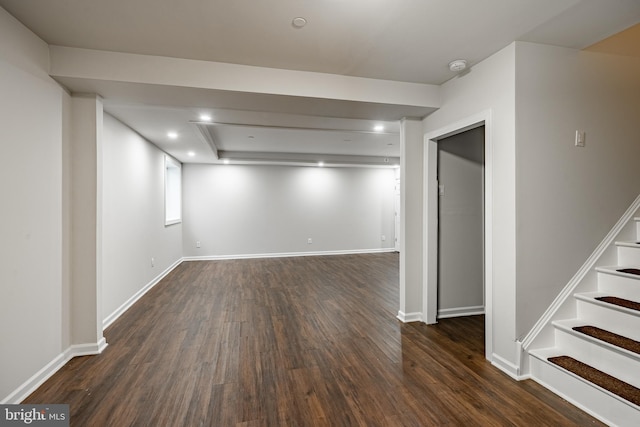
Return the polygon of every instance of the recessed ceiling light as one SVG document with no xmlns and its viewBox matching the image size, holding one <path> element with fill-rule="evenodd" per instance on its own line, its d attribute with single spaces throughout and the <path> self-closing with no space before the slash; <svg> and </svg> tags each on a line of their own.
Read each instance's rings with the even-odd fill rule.
<svg viewBox="0 0 640 427">
<path fill-rule="evenodd" d="M 176 139 L 178 136 L 177 132 L 171 131 L 167 133 L 167 136 L 171 139 Z"/>
<path fill-rule="evenodd" d="M 190 151 L 186 154 L 189 154 L 187 155 L 191 157 L 195 156 L 195 152 L 191 151 Z"/>
<path fill-rule="evenodd" d="M 301 17 L 295 17 L 292 21 L 292 25 L 294 28 L 298 28 L 298 29 L 303 27 L 307 24 L 307 20 L 305 18 Z"/>
<path fill-rule="evenodd" d="M 230 160 L 229 162 L 229 159 L 224 159 L 223 162 L 225 164 L 229 164 Z"/>
<path fill-rule="evenodd" d="M 212 117 L 210 115 L 206 114 L 201 114 L 199 117 L 201 121 L 211 121 L 212 119 Z"/>
<path fill-rule="evenodd" d="M 319 163 L 318 161 L 318 166 L 321 167 L 325 166 L 324 165 L 324 162 L 320 161 Z"/>
<path fill-rule="evenodd" d="M 375 130 L 373 131 L 380 132 L 384 130 L 384 126 L 382 125 L 375 125 L 373 129 Z"/>
</svg>

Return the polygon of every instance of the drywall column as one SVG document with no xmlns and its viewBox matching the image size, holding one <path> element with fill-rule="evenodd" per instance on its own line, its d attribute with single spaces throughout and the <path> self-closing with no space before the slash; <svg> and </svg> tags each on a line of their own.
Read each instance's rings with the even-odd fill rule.
<svg viewBox="0 0 640 427">
<path fill-rule="evenodd" d="M 424 146 L 422 124 L 422 120 L 405 118 L 401 120 L 400 133 L 401 160 L 400 177 L 401 186 L 400 257 L 400 304 L 398 318 L 404 322 L 418 321 L 422 320 L 422 297 L 424 256 L 423 251 L 423 152 Z"/>
<path fill-rule="evenodd" d="M 96 95 L 74 96 L 71 100 L 71 172 L 72 176 L 71 193 L 71 215 L 72 219 L 71 232 L 71 341 L 78 353 L 99 353 L 106 345 L 103 335 L 101 307 L 101 211 L 101 178 L 102 174 L 101 157 L 102 150 L 101 145 L 103 122 L 103 109 L 102 100 Z"/>
</svg>

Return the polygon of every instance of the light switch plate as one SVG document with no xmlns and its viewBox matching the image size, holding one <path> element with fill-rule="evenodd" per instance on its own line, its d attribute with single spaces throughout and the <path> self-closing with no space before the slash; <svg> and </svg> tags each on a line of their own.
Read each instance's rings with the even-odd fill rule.
<svg viewBox="0 0 640 427">
<path fill-rule="evenodd" d="M 585 141 L 586 133 L 579 130 L 576 130 L 575 142 L 575 146 L 578 147 L 584 147 L 585 145 Z"/>
</svg>

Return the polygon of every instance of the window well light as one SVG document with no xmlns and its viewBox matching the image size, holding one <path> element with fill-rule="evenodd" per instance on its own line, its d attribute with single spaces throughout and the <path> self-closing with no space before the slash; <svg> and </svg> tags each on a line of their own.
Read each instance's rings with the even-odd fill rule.
<svg viewBox="0 0 640 427">
<path fill-rule="evenodd" d="M 384 130 L 384 126 L 382 125 L 375 125 L 373 129 L 374 129 L 374 131 L 378 132 L 382 132 Z"/>
<path fill-rule="evenodd" d="M 201 114 L 199 117 L 201 121 L 206 121 L 208 122 L 212 120 L 212 117 L 210 115 L 206 114 Z"/>
<path fill-rule="evenodd" d="M 171 131 L 167 133 L 167 136 L 171 139 L 176 139 L 178 136 L 177 132 Z"/>
<path fill-rule="evenodd" d="M 191 157 L 195 156 L 195 152 L 191 151 L 190 151 L 186 154 L 189 154 L 187 155 Z"/>
<path fill-rule="evenodd" d="M 324 162 L 321 161 L 317 163 L 318 167 L 322 167 L 324 166 Z"/>
<path fill-rule="evenodd" d="M 229 162 L 229 159 L 224 159 L 223 162 L 225 164 L 229 164 L 230 160 Z"/>
</svg>

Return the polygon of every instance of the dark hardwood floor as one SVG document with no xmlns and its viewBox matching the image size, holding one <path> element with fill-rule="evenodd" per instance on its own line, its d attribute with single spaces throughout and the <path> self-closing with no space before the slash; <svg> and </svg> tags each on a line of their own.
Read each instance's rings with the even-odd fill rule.
<svg viewBox="0 0 640 427">
<path fill-rule="evenodd" d="M 216 261 L 184 262 L 105 331 L 109 346 L 102 355 L 74 358 L 23 403 L 69 403 L 72 426 L 484 426 L 581 426 L 601 424 L 532 381 L 515 382 L 484 359 L 483 316 L 443 320 L 438 325 L 403 324 L 395 318 L 398 308 L 398 254 L 380 254 Z"/>
</svg>

